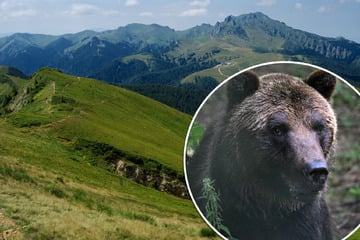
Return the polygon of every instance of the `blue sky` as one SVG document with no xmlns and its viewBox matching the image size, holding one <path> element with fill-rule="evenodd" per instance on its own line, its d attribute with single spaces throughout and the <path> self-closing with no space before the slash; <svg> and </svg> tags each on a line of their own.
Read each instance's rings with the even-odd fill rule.
<svg viewBox="0 0 360 240">
<path fill-rule="evenodd" d="M 360 0 L 320 0 L 316 1 L 304 0 L 293 1 L 288 0 L 160 0 L 63 0 L 0 0 L 0 35 L 17 32 L 42 33 L 57 35 L 65 33 L 73 33 L 88 29 L 113 29 L 133 22 L 149 24 L 154 23 L 168 26 L 177 30 L 181 30 L 205 23 L 214 24 L 218 21 L 222 21 L 228 15 L 236 16 L 247 13 L 260 11 L 266 14 L 271 18 L 285 22 L 289 26 L 328 37 L 336 37 L 341 36 L 360 43 Z"/>
</svg>

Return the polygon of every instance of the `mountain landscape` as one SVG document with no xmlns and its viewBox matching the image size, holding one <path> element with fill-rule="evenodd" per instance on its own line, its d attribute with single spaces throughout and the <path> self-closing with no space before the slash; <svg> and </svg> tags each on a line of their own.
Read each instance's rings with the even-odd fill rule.
<svg viewBox="0 0 360 240">
<path fill-rule="evenodd" d="M 355 84 L 360 83 L 360 44 L 341 38 L 328 38 L 291 28 L 284 23 L 272 19 L 261 13 L 257 12 L 238 16 L 229 16 L 214 25 L 205 24 L 182 31 L 177 31 L 165 26 L 155 25 L 132 24 L 113 30 L 100 32 L 88 31 L 58 36 L 18 33 L 0 39 L 0 65 L 13 66 L 30 75 L 42 67 L 47 66 L 58 69 L 66 73 L 79 76 L 96 78 L 110 83 L 127 87 L 188 113 L 194 113 L 198 105 L 211 89 L 227 77 L 240 70 L 251 65 L 268 61 L 281 60 L 289 60 L 309 62 L 329 69 Z"/>
<path fill-rule="evenodd" d="M 190 116 L 151 99 L 125 89 L 96 80 L 65 74 L 58 70 L 46 67 L 41 69 L 28 78 L 17 69 L 10 67 L 0 67 L 0 95 L 2 100 L 0 110 L 0 185 L 0 235 L 8 239 L 190 239 L 214 238 L 215 234 L 203 222 L 191 202 L 185 186 L 182 168 L 182 151 L 187 127 L 190 122 Z M 354 97 L 352 90 L 340 84 L 338 90 L 343 94 L 336 94 L 335 104 L 339 110 L 340 147 L 333 172 L 329 195 L 329 201 L 335 216 L 341 224 L 342 234 L 346 234 L 353 229 L 359 218 L 357 204 L 359 197 L 358 176 L 358 159 L 359 149 L 356 144 L 356 124 L 360 118 L 359 112 L 360 106 Z M 356 240 L 358 235 L 354 234 L 349 240 Z"/>
<path fill-rule="evenodd" d="M 1 127 L 0 154 L 0 235 L 10 239 L 170 239 L 188 238 L 196 239 L 212 233 L 201 220 L 190 200 L 186 190 L 182 164 L 183 146 L 187 127 L 190 121 L 190 116 L 143 96 L 124 89 L 95 80 L 67 75 L 51 68 L 42 68 L 29 79 L 23 79 L 19 71 L 6 67 L 0 67 L 0 97 L 8 96 L 8 101 L 2 101 L 0 123 Z"/>
<path fill-rule="evenodd" d="M 341 38 L 327 38 L 292 28 L 261 13 L 252 13 L 236 17 L 231 15 L 215 25 L 204 24 L 184 31 L 176 31 L 166 26 L 134 24 L 103 32 L 87 31 L 59 36 L 18 33 L 0 39 L 0 79 L 0 239 L 193 239 L 216 238 L 215 233 L 203 222 L 189 198 L 185 183 L 182 158 L 186 133 L 193 114 L 206 95 L 224 79 L 245 67 L 266 61 L 289 60 L 310 62 L 329 69 L 355 84 L 360 83 L 360 44 Z M 336 217 L 342 220 L 342 230 L 347 233 L 359 219 L 358 206 L 360 191 L 357 182 L 359 169 L 351 167 L 358 165 L 359 147 L 352 149 L 358 139 L 350 137 L 357 128 L 359 105 L 350 91 L 334 100 L 339 106 L 339 126 L 347 130 L 341 139 L 351 139 L 340 152 L 334 180 L 331 187 L 335 189 L 330 195 Z M 359 233 L 348 240 L 359 239 Z M 339 206 L 338 201 L 346 204 Z"/>
</svg>

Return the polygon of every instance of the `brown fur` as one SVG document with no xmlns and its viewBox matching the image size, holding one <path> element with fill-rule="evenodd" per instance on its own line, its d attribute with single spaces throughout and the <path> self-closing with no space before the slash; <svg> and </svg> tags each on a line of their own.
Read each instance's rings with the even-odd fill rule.
<svg viewBox="0 0 360 240">
<path fill-rule="evenodd" d="M 191 161 L 187 173 L 192 193 L 200 208 L 204 213 L 206 200 L 201 198 L 201 181 L 205 178 L 215 179 L 215 188 L 220 194 L 224 225 L 229 227 L 232 236 L 241 239 L 332 239 L 333 235 L 331 219 L 323 195 L 324 185 L 320 184 L 304 173 L 305 166 L 312 162 L 328 164 L 335 146 L 337 125 L 335 115 L 329 102 L 334 90 L 336 79 L 326 72 L 316 71 L 305 80 L 279 73 L 268 74 L 258 78 L 254 72 L 246 72 L 236 76 L 226 84 L 228 101 L 226 113 L 215 117 L 213 123 L 207 129 L 202 140 Z"/>
<path fill-rule="evenodd" d="M 233 121 L 236 126 L 241 124 L 241 128 L 245 128 L 254 131 L 264 128 L 269 117 L 276 112 L 287 112 L 290 116 L 290 120 L 293 121 L 292 126 L 297 127 L 293 124 L 300 120 L 305 120 L 304 117 L 308 116 L 311 110 L 319 110 L 326 118 L 332 130 L 334 130 L 332 139 L 335 140 L 336 131 L 337 127 L 334 113 L 328 101 L 301 79 L 284 74 L 276 73 L 264 75 L 260 79 L 260 85 L 255 94 L 246 98 L 242 103 L 234 108 Z M 237 120 L 241 118 L 241 122 Z"/>
</svg>

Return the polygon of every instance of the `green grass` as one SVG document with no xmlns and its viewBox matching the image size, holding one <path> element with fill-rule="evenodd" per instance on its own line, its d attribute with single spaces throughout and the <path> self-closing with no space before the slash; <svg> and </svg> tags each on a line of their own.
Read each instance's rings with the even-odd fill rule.
<svg viewBox="0 0 360 240">
<path fill-rule="evenodd" d="M 187 151 L 190 152 L 195 151 L 200 142 L 205 130 L 199 123 L 195 122 L 194 122 L 189 133 L 188 139 L 187 142 Z"/>
<path fill-rule="evenodd" d="M 11 178 L 17 181 L 25 183 L 35 183 L 34 181 L 23 168 L 17 168 L 10 166 L 2 166 L 2 168 L 0 170 L 0 175 L 5 178 Z"/>
<path fill-rule="evenodd" d="M 16 71 L 18 70 L 12 68 L 0 66 L 0 115 L 6 114 L 7 110 L 3 107 L 7 105 L 8 105 L 12 98 L 17 94 L 19 90 L 22 86 L 26 84 L 27 81 L 17 76 L 22 74 Z M 9 75 L 12 74 L 14 75 Z"/>
<path fill-rule="evenodd" d="M 214 237 L 218 235 L 212 230 L 213 229 L 208 228 L 202 228 L 200 232 L 201 236 L 206 237 Z"/>
<path fill-rule="evenodd" d="M 187 125 L 190 121 L 190 117 L 166 106 L 126 90 L 94 80 L 67 76 L 57 71 L 46 68 L 35 74 L 14 101 L 22 104 L 22 99 L 29 99 L 18 110 L 0 118 L 0 211 L 3 217 L 8 223 L 0 228 L 0 234 L 10 229 L 16 229 L 9 238 L 18 239 L 176 239 L 201 239 L 200 229 L 206 227 L 190 200 L 182 199 L 133 182 L 116 174 L 100 162 L 87 152 L 75 148 L 75 144 L 81 140 L 106 146 L 150 160 L 149 165 L 159 164 L 180 174 L 182 173 L 182 153 Z"/>
<path fill-rule="evenodd" d="M 157 102 L 129 91 L 90 79 L 72 77 L 50 69 L 44 69 L 33 77 L 33 82 L 42 87 L 39 91 L 36 86 L 32 86 L 35 92 L 32 102 L 22 108 L 20 112 L 10 116 L 8 121 L 19 127 L 37 126 L 49 124 L 50 132 L 56 137 L 60 137 L 74 141 L 78 138 L 107 143 L 119 149 L 160 161 L 163 164 L 180 172 L 182 168 L 182 150 L 187 126 L 190 121 L 190 116 L 186 115 Z"/>
<path fill-rule="evenodd" d="M 360 238 L 360 231 L 358 227 L 357 230 L 357 231 L 352 234 L 352 235 L 345 239 L 348 240 L 359 240 Z"/>
<path fill-rule="evenodd" d="M 284 55 L 275 53 L 260 53 L 256 52 L 249 48 L 241 44 L 239 45 L 234 45 L 223 43 L 215 43 L 222 47 L 221 52 L 213 57 L 219 62 L 227 64 L 203 70 L 199 72 L 193 73 L 181 80 L 181 83 L 185 83 L 194 82 L 196 76 L 208 76 L 212 77 L 216 79 L 220 82 L 226 79 L 232 75 L 240 71 L 253 65 L 263 63 L 267 61 L 272 61 L 291 60 L 289 56 Z M 213 48 L 211 43 L 209 49 Z"/>
<path fill-rule="evenodd" d="M 147 239 L 154 237 L 161 239 L 178 239 L 174 236 L 192 237 L 196 238 L 199 234 L 197 229 L 201 229 L 203 224 L 190 201 L 178 198 L 135 183 L 123 178 L 121 186 L 119 176 L 104 169 L 73 160 L 82 157 L 75 151 L 57 140 L 49 137 L 43 129 L 39 132 L 34 129 L 17 128 L 1 119 L 0 124 L 2 129 L 0 147 L 0 182 L 1 186 L 0 195 L 1 202 L 0 209 L 6 210 L 6 217 L 15 221 L 15 227 L 21 231 L 24 239 L 75 239 L 102 239 L 103 235 L 109 234 L 116 239 L 122 239 L 115 233 L 120 232 L 132 238 Z M 174 229 L 169 230 L 165 225 L 170 223 L 174 225 Z M 143 233 L 143 228 L 149 231 Z M 113 231 L 116 227 L 118 231 Z"/>
</svg>

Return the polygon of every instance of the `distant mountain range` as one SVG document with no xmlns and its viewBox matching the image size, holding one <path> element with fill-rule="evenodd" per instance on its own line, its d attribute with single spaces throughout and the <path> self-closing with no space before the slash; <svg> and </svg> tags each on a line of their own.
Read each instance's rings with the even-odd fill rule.
<svg viewBox="0 0 360 240">
<path fill-rule="evenodd" d="M 100 79 L 113 84 L 131 86 L 132 90 L 137 91 L 171 105 L 174 99 L 169 99 L 168 95 L 164 98 L 161 93 L 168 91 L 170 86 L 172 90 L 183 96 L 184 89 L 193 91 L 193 96 L 199 96 L 199 102 L 221 80 L 245 67 L 262 62 L 278 60 L 286 60 L 303 61 L 319 65 L 329 69 L 355 84 L 360 83 L 360 44 L 343 38 L 328 38 L 292 28 L 259 12 L 236 16 L 227 16 L 223 22 L 219 22 L 214 25 L 205 24 L 182 31 L 177 31 L 165 26 L 155 25 L 132 24 L 113 30 L 100 32 L 88 31 L 58 36 L 18 33 L 0 39 L 0 65 L 14 66 L 27 74 L 32 74 L 42 67 L 47 66 L 59 69 L 66 73 Z M 151 85 L 152 91 L 144 90 L 144 85 Z M 189 109 L 185 111 L 193 113 L 194 109 Z M 183 93 L 178 93 L 180 85 Z M 166 90 L 162 89 L 165 84 Z M 162 86 L 158 88 L 153 86 Z"/>
</svg>

